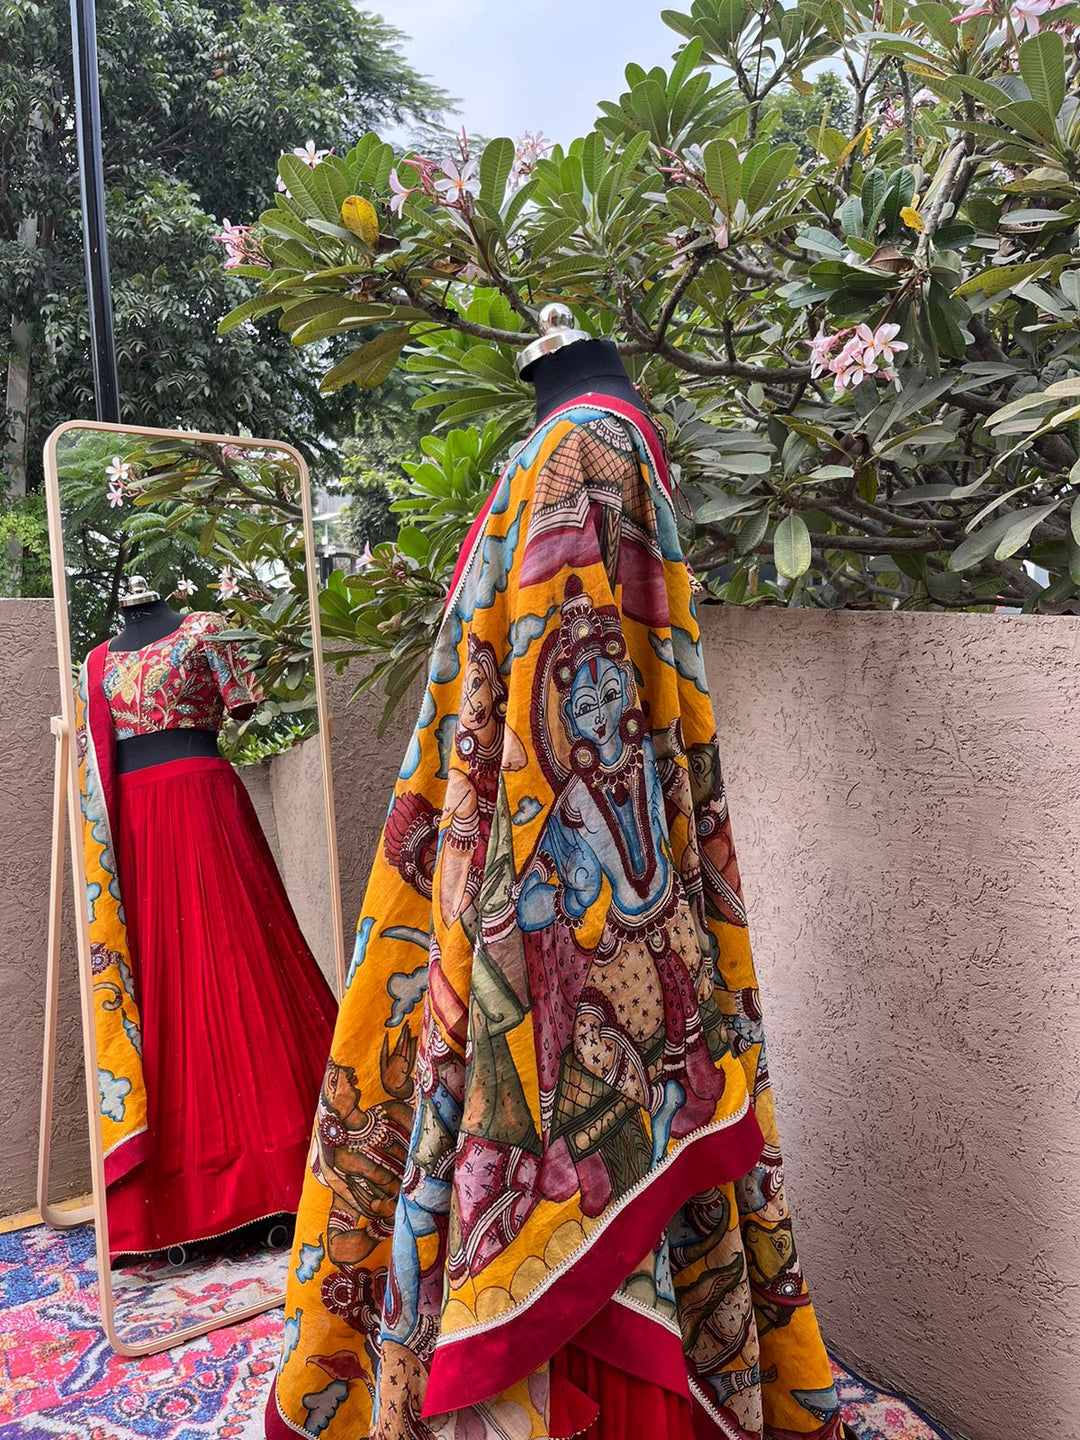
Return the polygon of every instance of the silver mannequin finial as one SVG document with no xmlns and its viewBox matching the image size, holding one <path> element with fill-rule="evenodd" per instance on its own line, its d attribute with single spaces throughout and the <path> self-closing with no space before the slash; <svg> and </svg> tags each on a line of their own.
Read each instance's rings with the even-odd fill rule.
<svg viewBox="0 0 1080 1440">
<path fill-rule="evenodd" d="M 588 333 L 576 327 L 571 309 L 564 302 L 550 302 L 541 308 L 538 323 L 539 338 L 533 341 L 518 353 L 515 364 L 519 375 L 532 364 L 539 359 L 577 341 L 593 339 Z"/>
<path fill-rule="evenodd" d="M 145 577 L 138 575 L 131 575 L 127 580 L 125 591 L 119 602 L 121 608 L 127 608 L 151 603 L 160 599 L 159 593 L 150 588 Z"/>
</svg>

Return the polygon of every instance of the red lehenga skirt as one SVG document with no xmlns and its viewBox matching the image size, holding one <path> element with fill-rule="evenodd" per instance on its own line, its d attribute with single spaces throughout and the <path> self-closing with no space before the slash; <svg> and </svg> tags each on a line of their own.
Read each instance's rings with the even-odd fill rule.
<svg viewBox="0 0 1080 1440">
<path fill-rule="evenodd" d="M 552 1358 L 552 1398 L 550 1428 L 557 1435 L 576 1435 L 577 1440 L 694 1440 L 694 1423 L 689 1399 L 599 1358 L 571 1342 L 561 1347 Z M 600 1407 L 596 1417 L 586 1428 L 578 1429 L 572 1417 L 577 1406 L 573 1399 L 573 1392 L 581 1392 Z"/>
<path fill-rule="evenodd" d="M 222 1235 L 265 1217 L 296 1212 L 305 1171 L 311 1124 L 333 1031 L 336 1001 L 303 937 L 247 792 L 230 763 L 214 757 L 172 761 L 118 776 L 116 850 L 136 996 L 140 1008 L 150 1156 L 108 1188 L 110 1254 L 146 1252 Z"/>
</svg>

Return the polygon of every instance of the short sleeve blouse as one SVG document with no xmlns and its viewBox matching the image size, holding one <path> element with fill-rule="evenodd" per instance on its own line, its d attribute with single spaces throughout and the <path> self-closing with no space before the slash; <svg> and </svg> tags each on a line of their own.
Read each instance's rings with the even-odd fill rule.
<svg viewBox="0 0 1080 1440">
<path fill-rule="evenodd" d="M 133 651 L 107 651 L 102 680 L 117 739 L 176 728 L 221 729 L 227 717 L 246 718 L 263 698 L 257 679 L 237 643 L 219 638 L 231 625 L 224 616 L 211 612 L 191 612 L 176 630 L 149 645 Z"/>
</svg>

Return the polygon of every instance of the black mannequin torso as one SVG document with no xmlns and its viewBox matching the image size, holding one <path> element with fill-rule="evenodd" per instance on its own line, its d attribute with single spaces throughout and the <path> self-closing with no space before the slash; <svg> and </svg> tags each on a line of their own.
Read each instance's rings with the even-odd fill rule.
<svg viewBox="0 0 1080 1440">
<path fill-rule="evenodd" d="M 119 773 L 126 773 L 176 759 L 198 757 L 213 757 L 219 754 L 216 732 L 210 729 L 177 728 L 133 736 L 116 742 L 116 766 Z M 153 644 L 179 629 L 186 617 L 158 599 L 143 604 L 129 607 L 123 611 L 124 629 L 108 644 L 110 652 L 133 652 Z"/>
<path fill-rule="evenodd" d="M 579 340 L 537 360 L 523 372 L 523 377 L 535 386 L 536 394 L 536 420 L 538 424 L 559 407 L 588 392 L 599 392 L 621 400 L 643 411 L 641 397 L 629 378 L 615 344 L 608 340 Z"/>
</svg>

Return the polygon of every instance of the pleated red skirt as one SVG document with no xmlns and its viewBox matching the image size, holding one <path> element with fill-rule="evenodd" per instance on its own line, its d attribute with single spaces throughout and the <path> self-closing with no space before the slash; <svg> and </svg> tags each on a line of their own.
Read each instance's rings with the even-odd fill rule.
<svg viewBox="0 0 1080 1440">
<path fill-rule="evenodd" d="M 224 1234 L 261 1218 L 297 1211 L 313 1117 L 332 1036 L 336 1003 L 300 929 L 247 792 L 230 763 L 217 757 L 171 761 L 118 777 L 116 850 L 136 995 L 141 1014 L 150 1156 L 109 1187 L 107 1199 L 110 1253 L 145 1252 Z"/>
<path fill-rule="evenodd" d="M 576 1434 L 580 1440 L 694 1440 L 694 1427 L 689 1399 L 657 1384 L 623 1370 L 570 1342 L 556 1352 L 551 1361 L 553 1378 L 551 1428 L 553 1435 L 564 1436 Z M 576 1429 L 562 1412 L 570 1413 L 571 1405 L 561 1402 L 557 1377 L 586 1395 L 600 1407 L 595 1420 L 584 1429 Z"/>
</svg>

